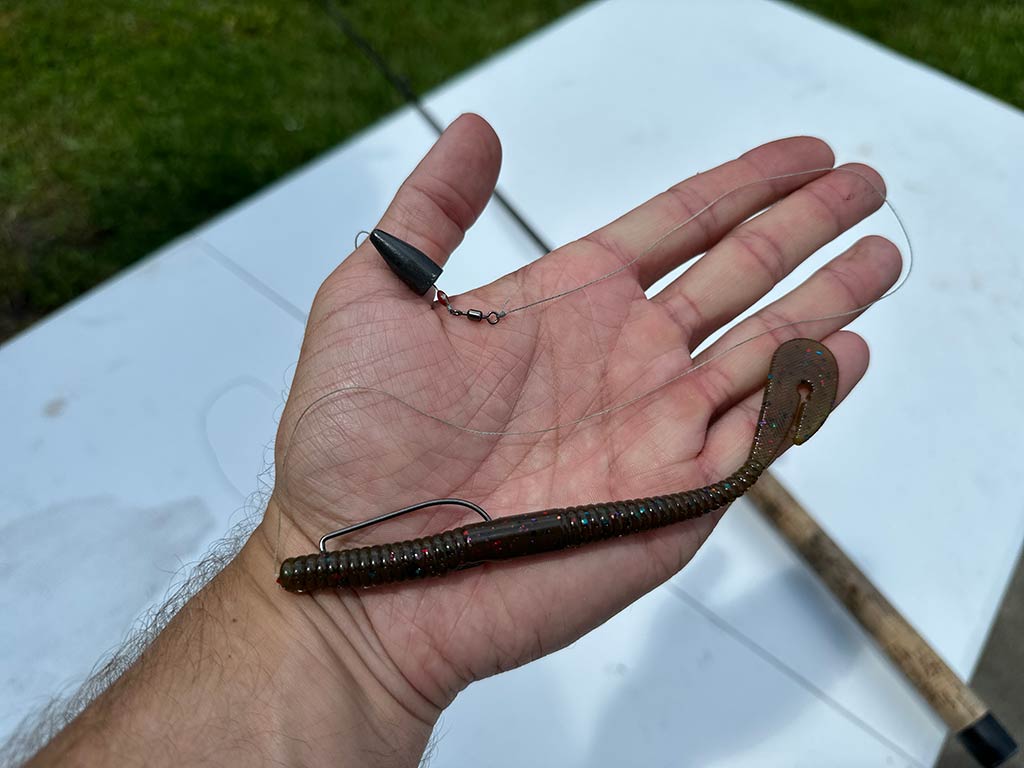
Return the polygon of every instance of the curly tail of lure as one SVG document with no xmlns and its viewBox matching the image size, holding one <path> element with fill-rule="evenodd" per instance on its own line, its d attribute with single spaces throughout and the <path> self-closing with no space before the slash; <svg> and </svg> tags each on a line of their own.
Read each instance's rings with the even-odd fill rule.
<svg viewBox="0 0 1024 768">
<path fill-rule="evenodd" d="M 281 565 L 278 581 L 287 591 L 300 592 L 339 587 L 364 587 L 435 576 L 490 562 L 560 550 L 691 520 L 721 508 L 743 495 L 786 447 L 806 441 L 821 427 L 835 403 L 838 371 L 832 352 L 815 340 L 797 339 L 782 344 L 773 356 L 751 451 L 743 465 L 724 480 L 693 490 L 644 498 L 545 510 L 490 520 L 482 509 L 472 503 L 452 498 L 424 502 L 324 536 L 319 553 L 287 559 Z M 324 547 L 328 539 L 421 508 L 442 504 L 457 504 L 475 509 L 486 520 L 428 537 L 394 543 L 327 552 Z"/>
</svg>

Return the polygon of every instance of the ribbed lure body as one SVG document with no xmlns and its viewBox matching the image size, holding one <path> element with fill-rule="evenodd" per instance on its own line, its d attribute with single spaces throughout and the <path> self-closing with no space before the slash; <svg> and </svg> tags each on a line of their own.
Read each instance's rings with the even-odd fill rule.
<svg viewBox="0 0 1024 768">
<path fill-rule="evenodd" d="M 285 560 L 281 567 L 279 582 L 287 590 L 300 592 L 329 587 L 358 586 L 363 587 L 441 575 L 451 571 L 484 563 L 560 550 L 694 519 L 729 504 L 744 493 L 764 470 L 763 465 L 750 461 L 726 480 L 699 489 L 648 498 L 553 509 L 500 518 L 487 522 L 477 523 L 424 538 L 310 555 Z"/>
</svg>

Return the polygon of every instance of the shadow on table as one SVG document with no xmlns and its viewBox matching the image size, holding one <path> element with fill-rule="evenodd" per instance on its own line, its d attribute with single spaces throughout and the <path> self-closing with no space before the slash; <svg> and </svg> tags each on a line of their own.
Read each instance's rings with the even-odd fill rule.
<svg viewBox="0 0 1024 768">
<path fill-rule="evenodd" d="M 819 637 L 792 638 L 794 643 L 829 644 L 844 663 L 825 665 L 828 676 L 816 675 L 812 686 L 720 617 L 744 615 L 752 626 L 771 627 L 780 621 L 768 596 L 782 589 L 799 591 L 811 608 L 829 598 L 810 586 L 804 574 L 795 568 L 774 579 L 763 582 L 732 604 L 718 608 L 713 614 L 673 583 L 665 586 L 687 606 L 687 610 L 665 609 L 657 620 L 642 667 L 627 671 L 618 693 L 611 698 L 615 703 L 595 725 L 591 752 L 580 766 L 670 765 L 675 768 L 712 766 L 725 756 L 740 754 L 772 737 L 798 717 L 854 665 L 860 647 L 851 630 L 835 622 L 821 621 Z M 791 751 L 785 759 L 794 760 L 800 756 Z"/>
</svg>

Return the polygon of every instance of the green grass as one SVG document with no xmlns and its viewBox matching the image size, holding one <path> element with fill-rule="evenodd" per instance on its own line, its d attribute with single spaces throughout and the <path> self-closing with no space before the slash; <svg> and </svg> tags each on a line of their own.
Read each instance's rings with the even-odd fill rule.
<svg viewBox="0 0 1024 768">
<path fill-rule="evenodd" d="M 796 0 L 798 5 L 850 28 L 912 58 L 938 69 L 1024 110 L 1024 2 L 1020 0 L 914 0 L 910 2 L 894 2 L 890 0 Z"/>
<path fill-rule="evenodd" d="M 103 0 L 9 0 L 0 7 L 0 339 L 14 333 L 164 243 L 339 142 L 399 105 L 399 100 L 367 62 L 328 19 L 318 0 Z M 951 3 L 930 0 L 898 4 L 880 0 L 804 0 L 801 4 L 1024 108 L 1024 5 L 1018 2 Z M 343 4 L 353 21 L 420 90 L 426 90 L 576 6 L 580 0 L 437 0 L 411 3 L 394 0 L 361 0 Z"/>
<path fill-rule="evenodd" d="M 398 106 L 400 100 L 313 0 L 268 0 L 242 3 L 223 0 L 18 0 L 0 8 L 0 339 L 31 323 L 145 254 L 329 148 Z M 382 44 L 418 89 L 428 89 L 578 4 L 575 0 L 503 0 L 418 3 L 366 0 L 345 5 L 361 32 Z"/>
</svg>

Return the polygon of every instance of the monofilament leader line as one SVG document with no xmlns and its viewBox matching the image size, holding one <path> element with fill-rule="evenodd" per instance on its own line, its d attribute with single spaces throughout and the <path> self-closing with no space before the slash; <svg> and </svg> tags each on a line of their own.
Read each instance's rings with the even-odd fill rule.
<svg viewBox="0 0 1024 768">
<path fill-rule="evenodd" d="M 891 212 L 899 227 L 907 248 L 906 270 L 890 289 L 874 300 L 852 309 L 779 324 L 740 341 L 692 365 L 641 393 L 616 404 L 584 414 L 578 418 L 540 428 L 527 430 L 485 430 L 459 424 L 427 411 L 384 389 L 366 385 L 352 385 L 336 388 L 316 398 L 303 409 L 292 431 L 292 437 L 306 415 L 325 401 L 339 395 L 358 392 L 387 396 L 420 415 L 460 431 L 479 436 L 526 436 L 539 435 L 575 426 L 589 420 L 609 415 L 647 398 L 669 385 L 716 361 L 749 343 L 782 329 L 858 315 L 899 291 L 909 279 L 914 264 L 914 252 L 908 229 L 898 211 L 872 181 L 856 171 L 848 168 L 824 167 L 765 177 L 733 188 L 715 198 L 696 212 L 662 234 L 636 256 L 610 271 L 573 287 L 506 310 L 455 309 L 446 293 L 438 290 L 439 300 L 452 315 L 465 316 L 478 321 L 486 319 L 492 325 L 510 315 L 550 303 L 586 289 L 622 273 L 651 253 L 669 238 L 732 195 L 761 184 L 811 175 L 836 172 L 853 174 L 865 182 L 879 197 L 883 205 Z M 420 284 L 415 290 L 422 295 L 431 287 Z M 416 259 L 420 257 L 403 253 L 400 257 Z M 435 264 L 436 278 L 442 271 Z M 423 259 L 430 259 L 417 251 Z"/>
</svg>

